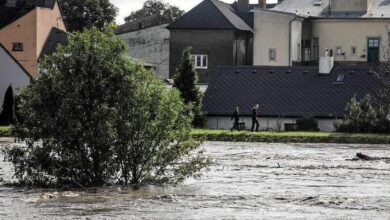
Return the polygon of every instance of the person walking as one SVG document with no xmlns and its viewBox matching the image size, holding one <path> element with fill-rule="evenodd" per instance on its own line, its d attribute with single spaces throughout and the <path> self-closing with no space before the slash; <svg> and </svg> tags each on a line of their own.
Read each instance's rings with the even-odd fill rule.
<svg viewBox="0 0 390 220">
<path fill-rule="evenodd" d="M 239 109 L 240 108 L 236 107 L 234 112 L 231 118 L 231 120 L 234 120 L 234 124 L 232 128 L 231 127 L 231 131 L 235 130 L 236 129 L 238 131 L 240 131 L 239 124 Z"/>
<path fill-rule="evenodd" d="M 259 106 L 257 103 L 252 109 L 252 128 L 251 130 L 253 133 L 255 125 L 256 125 L 256 132 L 258 132 L 259 128 L 259 122 L 257 118 L 257 110 Z"/>
</svg>

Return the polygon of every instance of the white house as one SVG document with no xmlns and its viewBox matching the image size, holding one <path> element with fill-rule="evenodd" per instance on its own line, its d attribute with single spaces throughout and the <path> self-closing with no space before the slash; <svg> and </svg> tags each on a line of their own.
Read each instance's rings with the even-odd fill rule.
<svg viewBox="0 0 390 220">
<path fill-rule="evenodd" d="M 28 73 L 10 53 L 4 47 L 0 42 L 0 110 L 4 99 L 5 92 L 11 84 L 15 92 L 19 89 L 30 85 L 32 78 Z"/>
</svg>

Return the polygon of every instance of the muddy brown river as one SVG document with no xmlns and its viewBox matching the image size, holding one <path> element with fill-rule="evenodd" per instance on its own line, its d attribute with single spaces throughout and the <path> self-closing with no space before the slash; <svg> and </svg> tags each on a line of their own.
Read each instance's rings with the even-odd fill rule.
<svg viewBox="0 0 390 220">
<path fill-rule="evenodd" d="M 390 145 L 345 145 L 323 144 L 276 144 L 207 142 L 202 146 L 213 161 L 210 171 L 204 174 L 201 179 L 191 179 L 177 186 L 145 186 L 138 189 L 117 187 L 106 188 L 96 193 L 0 187 L 0 219 L 317 219 L 390 219 L 390 161 L 381 160 L 375 161 L 350 161 L 358 151 L 371 156 L 390 157 Z M 0 155 L 0 178 L 7 180 L 12 179 L 11 165 L 4 163 Z"/>
</svg>

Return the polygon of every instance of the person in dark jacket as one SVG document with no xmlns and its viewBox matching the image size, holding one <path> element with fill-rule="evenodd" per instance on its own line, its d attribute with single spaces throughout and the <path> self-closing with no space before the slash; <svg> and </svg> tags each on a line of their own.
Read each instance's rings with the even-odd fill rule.
<svg viewBox="0 0 390 220">
<path fill-rule="evenodd" d="M 259 128 L 259 122 L 257 118 L 257 110 L 259 106 L 257 103 L 252 109 L 252 128 L 251 130 L 253 133 L 255 125 L 256 125 L 256 132 L 258 132 Z"/>
<path fill-rule="evenodd" d="M 235 128 L 238 131 L 240 131 L 239 124 L 239 109 L 240 108 L 236 107 L 234 112 L 231 118 L 232 121 L 234 118 L 234 124 L 232 128 L 231 129 L 232 132 Z"/>
</svg>

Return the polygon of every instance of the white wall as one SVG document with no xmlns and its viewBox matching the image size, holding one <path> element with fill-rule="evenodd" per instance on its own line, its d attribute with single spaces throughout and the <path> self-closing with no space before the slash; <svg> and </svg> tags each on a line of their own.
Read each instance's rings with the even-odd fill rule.
<svg viewBox="0 0 390 220">
<path fill-rule="evenodd" d="M 325 49 L 333 49 L 335 58 L 335 61 L 367 61 L 367 39 L 371 37 L 380 37 L 383 46 L 379 56 L 383 62 L 385 60 L 384 55 L 384 48 L 388 48 L 389 42 L 388 36 L 389 36 L 387 27 L 390 28 L 390 19 L 351 19 L 347 20 L 337 19 L 320 19 L 312 21 L 312 37 L 319 37 L 319 48 L 320 56 L 323 56 Z M 345 56 L 339 56 L 335 53 L 338 46 L 342 47 L 342 51 L 345 52 Z M 356 56 L 351 54 L 352 47 L 357 47 L 357 52 Z M 360 57 L 364 54 L 366 57 Z"/>
<path fill-rule="evenodd" d="M 269 129 L 271 130 L 278 131 L 278 124 L 281 124 L 281 131 L 285 131 L 285 124 L 295 124 L 297 118 L 259 118 L 260 127 L 258 128 L 261 130 L 265 130 Z M 233 122 L 230 117 L 207 117 L 207 128 L 216 129 L 231 129 L 233 125 Z M 335 120 L 331 119 L 318 119 L 318 126 L 321 131 L 327 131 L 331 132 L 335 130 L 334 124 Z M 250 130 L 252 125 L 252 121 L 251 117 L 242 117 L 239 122 L 244 122 L 246 125 L 246 130 Z"/>
<path fill-rule="evenodd" d="M 169 30 L 166 29 L 167 23 L 162 25 L 156 26 L 140 30 L 122 34 L 116 36 L 119 38 L 124 40 L 128 45 L 128 56 L 141 60 L 145 62 L 150 63 L 156 66 L 156 74 L 162 79 L 169 79 L 169 41 L 170 37 Z"/>
<path fill-rule="evenodd" d="M 29 85 L 30 83 L 30 77 L 24 71 L 9 55 L 0 45 L 0 110 L 2 107 L 5 93 L 10 84 L 16 92 L 18 88 L 23 88 Z"/>
<path fill-rule="evenodd" d="M 289 66 L 294 61 L 300 61 L 300 48 L 302 32 L 302 20 L 292 20 L 296 16 L 280 12 L 259 9 L 253 10 L 254 14 L 254 44 L 253 53 L 254 65 L 279 66 Z M 276 49 L 277 56 L 275 61 L 269 61 L 269 49 Z M 290 34 L 290 27 L 291 29 L 291 37 Z"/>
</svg>

